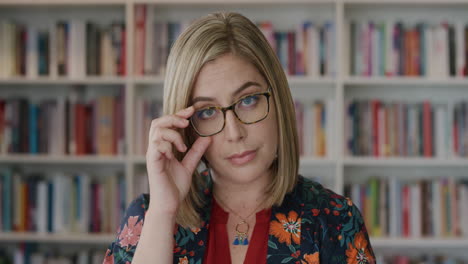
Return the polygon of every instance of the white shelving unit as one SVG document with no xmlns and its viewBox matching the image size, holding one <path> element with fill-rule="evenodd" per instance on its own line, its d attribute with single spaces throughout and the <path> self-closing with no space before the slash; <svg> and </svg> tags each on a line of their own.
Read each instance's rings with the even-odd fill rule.
<svg viewBox="0 0 468 264">
<path fill-rule="evenodd" d="M 137 96 L 150 92 L 162 99 L 163 76 L 138 76 L 133 74 L 134 20 L 134 13 L 136 4 L 146 4 L 155 8 L 157 19 L 178 21 L 180 17 L 190 19 L 221 9 L 239 11 L 253 20 L 270 20 L 277 30 L 287 29 L 307 18 L 320 21 L 328 19 L 336 24 L 336 56 L 337 73 L 335 77 L 324 77 L 316 78 L 292 76 L 288 77 L 293 96 L 298 97 L 335 99 L 336 104 L 334 124 L 335 130 L 329 135 L 334 139 L 331 158 L 302 157 L 301 161 L 301 174 L 308 176 L 321 177 L 328 183 L 328 187 L 342 194 L 344 190 L 344 184 L 353 181 L 355 173 L 367 178 L 375 168 L 384 176 L 391 177 L 394 170 L 409 170 L 409 175 L 414 167 L 430 176 L 435 176 L 432 171 L 440 172 L 441 167 L 449 176 L 451 171 L 459 172 L 468 167 L 468 159 L 414 158 L 345 157 L 343 144 L 344 132 L 344 103 L 346 99 L 365 97 L 398 98 L 407 96 L 418 99 L 434 96 L 438 99 L 468 98 L 468 78 L 450 78 L 442 79 L 415 77 L 399 77 L 391 78 L 377 77 L 363 78 L 349 75 L 350 46 L 348 36 L 348 23 L 350 19 L 358 18 L 393 17 L 412 20 L 416 18 L 437 21 L 468 14 L 468 0 L 415 0 L 411 1 L 401 0 L 241 0 L 218 1 L 213 0 L 83 0 L 1 0 L 0 5 L 0 18 L 16 17 L 31 22 L 32 17 L 24 18 L 34 12 L 44 15 L 49 8 L 79 17 L 101 18 L 105 21 L 110 21 L 116 17 L 125 22 L 127 33 L 127 77 L 87 77 L 78 79 L 58 78 L 38 78 L 34 79 L 18 78 L 0 79 L 0 96 L 9 95 L 2 92 L 7 87 L 34 89 L 37 84 L 41 89 L 44 85 L 65 87 L 77 84 L 96 87 L 101 85 L 125 87 L 125 113 L 127 154 L 118 157 L 80 156 L 62 157 L 38 155 L 16 155 L 0 156 L 0 166 L 31 164 L 68 166 L 70 164 L 101 166 L 122 166 L 127 183 L 127 204 L 135 197 L 133 182 L 135 174 L 145 168 L 145 157 L 140 154 L 134 154 L 134 108 Z M 410 253 L 414 251 L 430 253 L 431 248 L 456 250 L 468 248 L 468 238 L 438 239 L 440 238 L 370 238 L 376 252 L 397 248 L 401 254 Z M 24 241 L 95 244 L 108 244 L 114 239 L 114 235 L 58 234 L 43 235 L 27 233 L 23 234 L 7 233 L 0 233 L 0 242 L 17 242 Z M 64 14 L 51 12 L 52 18 L 59 18 Z M 98 12 L 86 13 L 97 7 Z"/>
</svg>

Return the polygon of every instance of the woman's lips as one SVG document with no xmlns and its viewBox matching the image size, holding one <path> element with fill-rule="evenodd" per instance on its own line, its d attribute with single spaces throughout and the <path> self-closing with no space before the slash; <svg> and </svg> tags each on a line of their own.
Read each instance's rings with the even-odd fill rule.
<svg viewBox="0 0 468 264">
<path fill-rule="evenodd" d="M 242 165 L 247 163 L 254 159 L 256 155 L 256 150 L 252 150 L 254 151 L 247 151 L 238 155 L 234 155 L 228 158 L 228 159 L 232 164 L 237 165 Z"/>
</svg>

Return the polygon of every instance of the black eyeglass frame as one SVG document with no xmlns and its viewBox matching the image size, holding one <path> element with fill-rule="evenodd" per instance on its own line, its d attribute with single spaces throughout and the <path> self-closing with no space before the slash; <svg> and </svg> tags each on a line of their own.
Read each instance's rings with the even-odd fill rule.
<svg viewBox="0 0 468 264">
<path fill-rule="evenodd" d="M 226 113 L 228 110 L 232 110 L 237 120 L 244 124 L 252 124 L 257 123 L 263 120 L 268 116 L 270 108 L 269 100 L 272 94 L 271 93 L 271 87 L 269 86 L 268 90 L 265 92 L 255 93 L 247 95 L 244 96 L 240 98 L 235 102 L 229 106 L 225 107 L 217 106 L 212 106 L 205 108 L 199 110 L 205 110 L 214 109 L 221 110 L 223 114 L 223 124 L 222 128 L 218 131 L 212 134 L 207 134 L 209 135 L 202 134 L 198 131 L 197 130 L 192 120 L 193 116 L 189 118 L 190 123 L 192 127 L 197 134 L 202 137 L 206 137 L 215 135 L 219 133 L 224 129 L 226 120 Z M 253 122 L 245 122 L 240 119 L 235 110 L 235 105 L 246 98 L 253 96 L 260 96 L 260 95 L 266 97 L 267 101 L 267 111 L 265 115 L 265 116 L 258 120 Z"/>
</svg>

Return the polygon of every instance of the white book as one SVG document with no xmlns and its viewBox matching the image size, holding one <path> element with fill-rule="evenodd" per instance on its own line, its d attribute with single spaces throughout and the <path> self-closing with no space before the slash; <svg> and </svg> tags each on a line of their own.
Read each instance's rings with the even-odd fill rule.
<svg viewBox="0 0 468 264">
<path fill-rule="evenodd" d="M 421 237 L 422 232 L 421 228 L 422 224 L 421 219 L 421 190 L 419 184 L 412 184 L 410 187 L 411 202 L 410 207 L 410 229 L 411 235 L 413 238 L 417 238 Z"/>
<path fill-rule="evenodd" d="M 335 109 L 336 105 L 334 99 L 328 99 L 325 104 L 326 118 L 325 131 L 326 141 L 325 154 L 328 158 L 332 158 L 334 155 L 333 151 L 335 148 L 333 144 L 335 138 L 336 138 L 334 134 L 335 130 L 335 120 L 336 122 L 335 113 Z"/>
<path fill-rule="evenodd" d="M 73 61 L 75 65 L 75 69 L 71 72 L 75 73 L 74 77 L 79 78 L 83 78 L 86 74 L 86 36 L 87 38 L 86 29 L 86 21 L 81 19 L 77 20 L 73 20 L 72 25 L 75 29 L 74 31 L 75 35 L 71 36 L 71 39 L 73 39 L 75 48 L 75 52 L 73 53 L 73 57 L 72 61 Z"/>
<path fill-rule="evenodd" d="M 53 187 L 53 224 L 52 231 L 55 233 L 60 233 L 65 231 L 64 220 L 64 204 L 65 194 L 64 189 L 65 191 L 65 186 L 64 179 L 65 175 L 60 172 L 56 172 L 52 179 Z"/>
<path fill-rule="evenodd" d="M 445 118 L 447 117 L 446 108 L 445 106 L 441 105 L 436 105 L 435 110 L 435 130 L 436 136 L 435 134 L 436 142 L 436 156 L 439 158 L 446 158 L 447 156 L 447 149 L 445 143 L 446 133 L 445 135 L 446 130 L 445 126 L 446 122 Z"/>
<path fill-rule="evenodd" d="M 460 223 L 468 223 L 468 207 L 466 206 L 468 203 L 468 184 L 464 184 L 460 186 L 460 201 L 458 205 L 459 206 L 458 210 L 459 210 L 461 216 L 460 221 Z M 468 236 L 468 227 L 466 224 L 462 224 L 461 227 L 461 236 Z"/>
<path fill-rule="evenodd" d="M 390 234 L 388 234 L 392 237 L 396 237 L 399 235 L 398 230 L 398 222 L 399 216 L 403 215 L 398 210 L 398 190 L 399 186 L 398 185 L 398 181 L 395 177 L 391 177 L 389 181 L 389 190 L 390 202 L 391 200 L 389 211 L 390 209 L 389 226 Z"/>
<path fill-rule="evenodd" d="M 148 6 L 146 10 L 145 31 L 145 37 L 144 42 L 145 40 L 144 51 L 144 73 L 146 74 L 150 74 L 154 73 L 154 65 L 153 54 L 154 50 L 156 47 L 153 42 L 155 33 L 153 29 L 154 18 L 155 16 L 154 12 L 154 8 L 149 7 Z"/>
<path fill-rule="evenodd" d="M 465 23 L 460 21 L 458 21 L 455 25 L 456 50 L 455 61 L 456 59 L 456 76 L 463 76 L 464 68 L 466 63 L 465 60 Z"/>
<path fill-rule="evenodd" d="M 433 188 L 432 192 L 433 196 L 433 211 L 432 209 L 433 215 L 432 214 L 433 219 L 432 220 L 435 237 L 440 237 L 442 236 L 441 223 L 441 219 L 440 214 L 442 209 L 441 200 L 441 187 L 440 180 L 434 180 L 432 183 L 432 188 Z"/>
<path fill-rule="evenodd" d="M 47 182 L 45 181 L 39 181 L 37 187 L 37 213 L 36 217 L 37 221 L 37 232 L 40 233 L 45 233 L 47 232 L 48 214 L 48 189 Z"/>
<path fill-rule="evenodd" d="M 38 76 L 38 44 L 37 46 L 38 40 L 38 32 L 36 28 L 34 26 L 30 25 L 27 29 L 26 60 L 26 74 L 27 78 L 34 78 Z"/>
<path fill-rule="evenodd" d="M 90 176 L 86 173 L 82 172 L 79 176 L 80 188 L 81 192 L 79 195 L 81 201 L 80 202 L 79 214 L 78 227 L 79 232 L 84 233 L 88 232 L 90 223 L 90 217 L 91 189 L 91 181 Z"/>
<path fill-rule="evenodd" d="M 448 71 L 449 71 L 448 64 L 449 66 L 448 45 L 447 41 L 448 37 L 448 28 L 442 24 L 438 24 L 436 28 L 436 58 L 439 63 L 437 63 L 436 77 L 443 78 L 447 77 L 449 76 Z"/>
</svg>

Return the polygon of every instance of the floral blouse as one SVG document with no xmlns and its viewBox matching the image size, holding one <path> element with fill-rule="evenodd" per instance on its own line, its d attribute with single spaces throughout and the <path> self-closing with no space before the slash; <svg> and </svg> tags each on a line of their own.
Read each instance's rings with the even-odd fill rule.
<svg viewBox="0 0 468 264">
<path fill-rule="evenodd" d="M 267 259 L 267 263 L 317 264 L 321 263 L 334 264 L 375 264 L 375 258 L 364 222 L 359 210 L 350 199 L 339 195 L 324 187 L 318 183 L 301 176 L 293 191 L 287 194 L 281 206 L 272 208 L 270 222 Z M 103 264 L 130 264 L 134 255 L 138 243 L 149 202 L 148 194 L 142 194 L 130 204 L 121 223 L 117 236 L 107 250 Z M 206 249 L 205 244 L 208 232 L 211 206 L 207 206 L 202 209 L 201 215 L 203 222 L 201 228 L 183 228 L 176 225 L 174 232 L 175 244 L 173 251 L 173 263 L 180 264 L 201 264 Z M 210 174 L 208 169 L 201 174 L 209 179 L 204 193 L 207 204 L 211 204 L 211 189 L 212 185 Z"/>
</svg>

